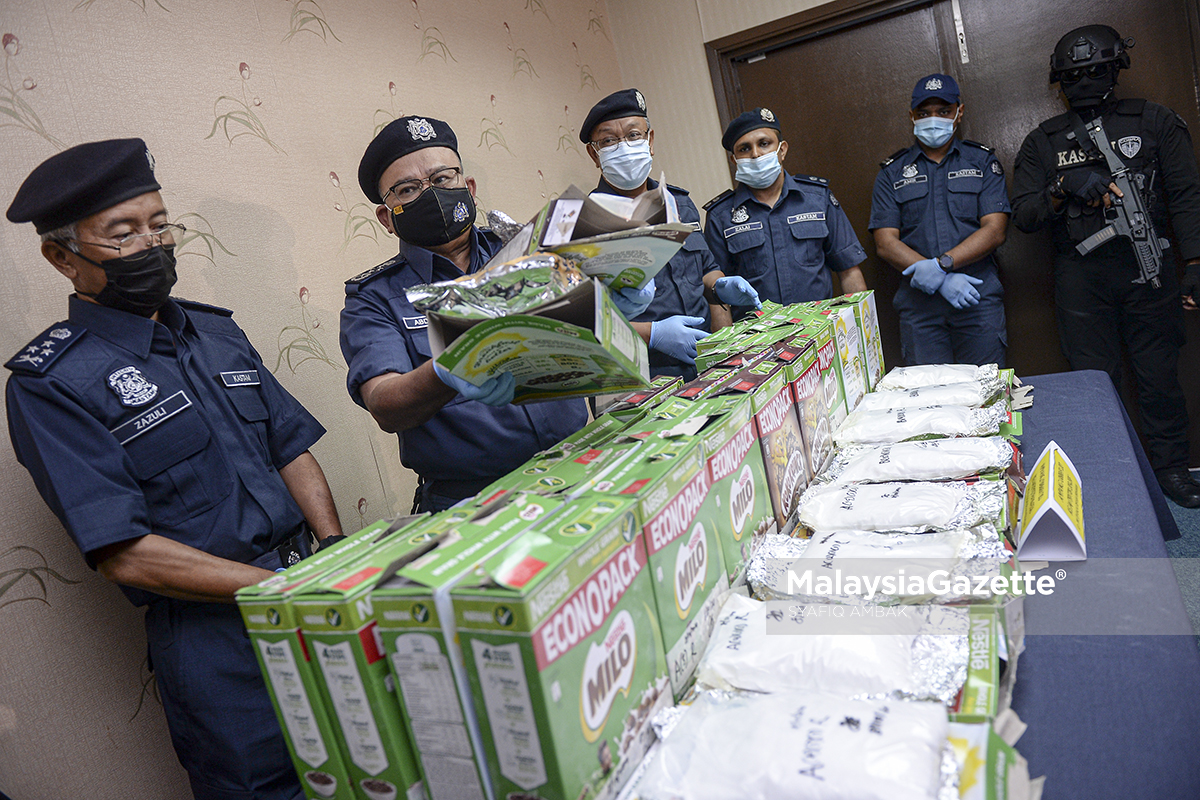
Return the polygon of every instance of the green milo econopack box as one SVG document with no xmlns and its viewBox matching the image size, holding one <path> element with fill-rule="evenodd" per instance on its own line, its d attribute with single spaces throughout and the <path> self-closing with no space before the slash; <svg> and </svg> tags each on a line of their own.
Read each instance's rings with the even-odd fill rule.
<svg viewBox="0 0 1200 800">
<path fill-rule="evenodd" d="M 808 319 L 798 337 L 814 340 L 817 351 L 817 360 L 820 367 L 822 389 L 824 393 L 825 404 L 829 411 L 830 430 L 835 431 L 848 414 L 845 393 L 842 381 L 842 367 L 832 323 L 825 316 L 817 315 Z"/>
<path fill-rule="evenodd" d="M 719 532 L 725 521 L 725 515 L 717 511 L 715 497 L 710 497 L 711 484 L 702 442 L 693 436 L 674 440 L 650 438 L 641 443 L 639 450 L 598 480 L 590 481 L 582 498 L 590 495 L 637 497 L 639 520 L 645 537 L 659 623 L 667 655 L 669 674 L 674 697 L 683 696 L 714 627 L 719 606 L 719 598 L 728 587 Z"/>
<path fill-rule="evenodd" d="M 333 728 L 336 724 L 322 700 L 311 658 L 313 654 L 304 639 L 290 599 L 309 583 L 344 561 L 354 558 L 419 518 L 407 517 L 392 521 L 379 521 L 335 545 L 309 557 L 264 581 L 237 591 L 237 603 L 252 644 L 296 771 L 307 799 L 330 798 L 349 800 L 357 795 Z"/>
<path fill-rule="evenodd" d="M 292 604 L 313 657 L 321 696 L 336 724 L 334 732 L 345 757 L 358 800 L 378 800 L 381 796 L 416 799 L 424 796 L 420 770 L 400 715 L 393 679 L 389 676 L 383 646 L 374 618 L 369 593 L 395 563 L 430 548 L 437 537 L 477 512 L 478 508 L 453 509 L 422 519 L 351 560 L 342 562 L 308 584 L 292 597 Z"/>
<path fill-rule="evenodd" d="M 613 800 L 656 738 L 649 721 L 672 701 L 644 538 L 641 532 L 636 498 L 593 496 L 579 499 L 569 508 L 511 542 L 452 590 L 453 610 L 497 800 L 540 798 L 547 800 Z"/>
<path fill-rule="evenodd" d="M 562 507 L 562 499 L 530 493 L 513 493 L 484 508 L 442 532 L 433 549 L 393 563 L 379 579 L 369 597 L 381 646 L 388 656 L 385 670 L 399 688 L 398 711 L 423 773 L 426 791 L 431 800 L 478 800 L 492 796 L 486 778 L 478 769 L 481 747 L 475 710 L 467 687 L 461 652 L 455 639 L 449 589 L 495 551 Z"/>
<path fill-rule="evenodd" d="M 791 387 L 810 468 L 814 476 L 823 470 L 833 450 L 829 410 L 822 386 L 821 373 L 816 342 L 809 338 L 798 357 L 787 365 L 786 374 Z"/>
<path fill-rule="evenodd" d="M 884 373 L 885 369 L 874 290 L 868 290 L 835 298 L 828 302 L 832 305 L 848 305 L 853 309 L 860 334 L 860 342 L 863 352 L 868 391 L 873 391 Z"/>
</svg>

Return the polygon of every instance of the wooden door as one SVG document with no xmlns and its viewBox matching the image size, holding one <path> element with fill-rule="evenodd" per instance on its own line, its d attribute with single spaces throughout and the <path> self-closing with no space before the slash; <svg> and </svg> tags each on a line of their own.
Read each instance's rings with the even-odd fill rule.
<svg viewBox="0 0 1200 800">
<path fill-rule="evenodd" d="M 1010 182 L 1012 163 L 1023 139 L 1039 122 L 1065 110 L 1057 87 L 1048 84 L 1049 58 L 1056 41 L 1070 29 L 1085 24 L 1106 23 L 1137 40 L 1131 51 L 1132 68 L 1121 73 L 1118 97 L 1145 97 L 1176 109 L 1195 132 L 1200 122 L 1195 41 L 1197 30 L 1197 0 L 1082 0 L 1067 7 L 1042 0 L 959 0 L 960 19 L 968 60 L 963 64 L 953 1 L 921 2 L 839 1 L 708 45 L 722 124 L 743 110 L 765 105 L 777 114 L 789 145 L 787 169 L 828 178 L 869 255 L 863 270 L 869 285 L 876 290 L 887 363 L 899 364 L 899 327 L 891 303 L 900 274 L 876 257 L 868 225 L 872 187 L 882 159 L 913 142 L 907 111 L 913 83 L 923 75 L 941 71 L 958 79 L 966 107 L 960 136 L 993 146 Z M 1007 243 L 996 253 L 1006 294 L 1010 365 L 1022 376 L 1068 369 L 1060 350 L 1054 314 L 1050 240 L 1045 232 L 1028 236 L 1010 227 Z M 1181 354 L 1179 375 L 1189 399 L 1192 465 L 1200 465 L 1200 342 L 1200 312 L 1187 315 L 1188 343 Z M 1122 395 L 1135 425 L 1140 421 L 1128 368 Z"/>
</svg>

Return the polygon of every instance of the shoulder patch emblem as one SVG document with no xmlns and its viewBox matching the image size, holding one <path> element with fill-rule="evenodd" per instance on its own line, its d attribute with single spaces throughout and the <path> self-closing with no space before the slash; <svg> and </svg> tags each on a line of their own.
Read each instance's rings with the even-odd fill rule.
<svg viewBox="0 0 1200 800">
<path fill-rule="evenodd" d="M 835 206 L 841 206 L 835 195 L 831 191 L 829 196 L 831 203 Z"/>
<path fill-rule="evenodd" d="M 1002 167 L 998 161 L 993 161 L 991 164 L 991 170 L 994 174 L 999 175 L 1003 175 L 1004 171 Z"/>
<path fill-rule="evenodd" d="M 135 407 L 144 405 L 154 399 L 158 395 L 159 387 L 145 378 L 138 368 L 131 365 L 117 370 L 108 376 L 107 383 L 123 405 L 127 407 Z"/>
<path fill-rule="evenodd" d="M 375 276 L 382 273 L 395 265 L 399 257 L 398 256 L 383 263 L 369 269 L 345 281 L 346 286 L 363 283 Z"/>
<path fill-rule="evenodd" d="M 1133 135 L 1121 138 L 1117 141 L 1118 148 L 1122 154 L 1127 158 L 1132 158 L 1140 151 L 1142 144 L 1142 140 L 1140 136 Z"/>
<path fill-rule="evenodd" d="M 910 164 L 905 166 L 902 172 L 902 177 L 906 178 L 910 178 L 914 177 L 918 174 L 918 170 L 916 164 Z"/>
<path fill-rule="evenodd" d="M 703 208 L 707 211 L 720 202 L 733 195 L 733 191 L 730 189 L 726 189 L 703 205 Z"/>
<path fill-rule="evenodd" d="M 75 326 L 68 322 L 62 322 L 48 329 L 34 339 L 8 361 L 4 366 L 10 370 L 23 372 L 44 373 L 55 360 L 86 333 L 86 328 Z"/>
<path fill-rule="evenodd" d="M 769 109 L 765 108 L 760 108 L 760 116 L 764 121 L 771 122 L 775 122 L 776 120 L 775 115 Z"/>
<path fill-rule="evenodd" d="M 748 213 L 744 206 L 739 206 L 732 210 L 731 217 L 731 221 L 736 224 L 745 223 L 749 218 Z"/>
<path fill-rule="evenodd" d="M 413 118 L 408 121 L 407 125 L 407 129 L 410 136 L 414 141 L 428 141 L 434 139 L 436 135 L 432 125 L 425 118 Z"/>
</svg>

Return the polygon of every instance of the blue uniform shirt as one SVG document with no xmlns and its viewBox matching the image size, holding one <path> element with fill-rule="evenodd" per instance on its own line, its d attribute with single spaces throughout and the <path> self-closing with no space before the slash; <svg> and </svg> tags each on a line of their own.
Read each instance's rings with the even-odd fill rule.
<svg viewBox="0 0 1200 800">
<path fill-rule="evenodd" d="M 277 471 L 313 446 L 325 430 L 273 377 L 227 310 L 169 299 L 160 312 L 159 322 L 70 297 L 69 321 L 51 327 L 6 364 L 14 373 L 6 389 L 9 432 L 17 458 L 31 474 L 40 493 L 90 562 L 95 549 L 153 532 L 223 558 L 247 563 L 280 544 L 304 518 Z M 122 587 L 136 605 L 153 598 L 149 593 Z"/>
<path fill-rule="evenodd" d="M 990 213 L 1011 213 L 1002 167 L 991 150 L 974 143 L 955 140 L 940 164 L 930 161 L 918 143 L 884 163 L 875 183 L 869 229 L 899 228 L 901 242 L 927 258 L 935 258 L 953 248 L 980 228 L 980 218 Z M 980 278 L 989 268 L 994 270 L 994 259 L 989 255 L 959 270 Z"/>
<path fill-rule="evenodd" d="M 857 265 L 867 259 L 865 251 L 859 242 L 846 215 L 823 178 L 795 176 L 785 172 L 782 194 L 773 209 L 755 200 L 748 187 L 741 183 L 706 205 L 707 214 L 704 236 L 719 266 L 726 275 L 738 275 L 748 280 L 762 299 L 787 304 L 825 299 L 832 296 L 832 279 L 827 268 L 839 272 Z"/>
<path fill-rule="evenodd" d="M 705 318 L 703 329 L 711 330 L 710 306 L 704 296 L 703 276 L 719 268 L 702 235 L 699 212 L 686 190 L 668 184 L 668 189 L 676 200 L 680 221 L 695 227 L 680 249 L 655 277 L 656 294 L 651 304 L 634 322 L 655 322 L 678 314 Z M 695 376 L 695 368 L 652 349 L 649 354 L 651 374 L 655 376 L 662 374 Z M 620 194 L 602 178 L 594 193 Z M 649 190 L 657 189 L 658 183 L 650 178 L 646 183 Z"/>
<path fill-rule="evenodd" d="M 428 481 L 489 482 L 519 466 L 537 452 L 554 445 L 583 426 L 587 420 L 586 403 L 580 399 L 560 400 L 517 406 L 512 404 L 497 408 L 457 395 L 424 424 L 399 433 L 401 463 Z M 346 282 L 346 300 L 341 316 L 340 344 L 348 368 L 347 387 L 352 399 L 365 408 L 359 389 L 368 380 L 387 373 L 407 373 L 431 358 L 426 316 L 409 303 L 405 290 L 416 285 L 452 279 L 462 274 L 453 263 L 425 249 L 401 242 L 399 254 L 385 263 Z M 470 272 L 478 271 L 503 244 L 492 232 L 473 227 Z"/>
</svg>

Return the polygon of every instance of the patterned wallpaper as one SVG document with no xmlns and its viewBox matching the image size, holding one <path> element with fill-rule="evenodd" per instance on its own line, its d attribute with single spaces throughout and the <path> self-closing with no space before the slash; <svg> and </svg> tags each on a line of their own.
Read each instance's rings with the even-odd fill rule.
<svg viewBox="0 0 1200 800">
<path fill-rule="evenodd" d="M 9 0 L 0 7 L 0 129 L 0 194 L 5 208 L 30 169 L 60 149 L 92 139 L 141 136 L 153 153 L 169 210 L 191 232 L 180 246 L 178 296 L 231 308 L 266 364 L 330 431 L 314 450 L 329 479 L 348 531 L 410 506 L 413 478 L 398 462 L 395 437 L 382 433 L 348 398 L 337 332 L 344 280 L 392 256 L 396 249 L 357 186 L 357 162 L 373 134 L 398 115 L 416 113 L 445 118 L 457 132 L 466 171 L 478 179 L 479 205 L 525 219 L 570 182 L 590 189 L 597 175 L 577 138 L 578 126 L 595 100 L 622 87 L 606 0 L 50 0 Z M 141 613 L 89 569 L 35 491 L 4 435 L 0 440 L 0 478 L 8 488 L 0 532 L 0 790 L 15 797 L 187 797 L 186 782 L 174 759 L 145 660 Z M 0 286 L 0 351 L 5 358 L 65 314 L 70 285 L 41 258 L 33 228 L 0 222 L 0 259 L 6 267 Z"/>
</svg>

